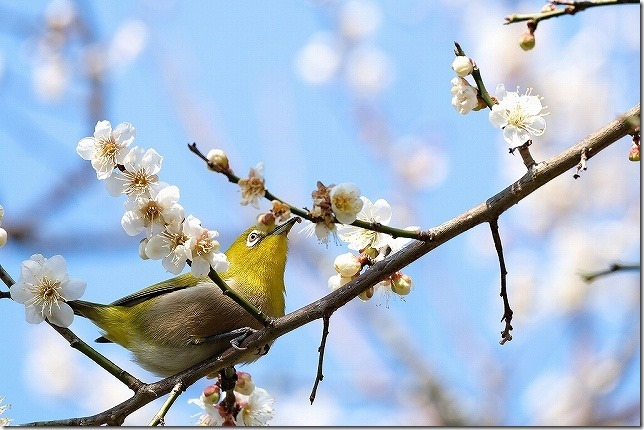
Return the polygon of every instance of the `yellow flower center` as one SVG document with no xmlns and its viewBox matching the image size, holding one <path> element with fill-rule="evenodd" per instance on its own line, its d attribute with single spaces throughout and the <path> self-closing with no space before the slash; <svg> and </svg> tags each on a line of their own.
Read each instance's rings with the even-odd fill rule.
<svg viewBox="0 0 644 430">
<path fill-rule="evenodd" d="M 198 238 L 193 249 L 194 253 L 198 256 L 206 255 L 215 247 L 216 243 L 213 242 L 209 235 L 207 231 L 204 231 Z"/>
<path fill-rule="evenodd" d="M 50 316 L 51 314 L 51 310 L 54 304 L 58 307 L 58 301 L 65 301 L 60 292 L 61 285 L 59 281 L 53 280 L 43 276 L 38 284 L 33 285 L 30 289 L 35 295 L 29 300 L 28 306 L 35 306 L 37 305 L 41 307 L 41 313 L 44 317 L 46 310 Z"/>
<path fill-rule="evenodd" d="M 117 144 L 111 135 L 107 140 L 101 140 L 99 145 L 100 151 L 99 158 L 103 158 L 111 160 L 116 165 L 116 157 L 118 153 L 120 148 L 118 144 Z"/>
</svg>

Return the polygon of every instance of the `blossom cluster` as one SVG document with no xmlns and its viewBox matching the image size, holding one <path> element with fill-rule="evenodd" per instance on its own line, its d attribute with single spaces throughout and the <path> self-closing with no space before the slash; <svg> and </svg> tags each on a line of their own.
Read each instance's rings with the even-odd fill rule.
<svg viewBox="0 0 644 430">
<path fill-rule="evenodd" d="M 199 417 L 196 425 L 205 426 L 265 426 L 272 419 L 274 411 L 274 400 L 266 390 L 255 386 L 250 374 L 243 372 L 237 372 L 237 380 L 233 391 L 235 398 L 234 406 L 232 411 L 227 410 L 225 402 L 222 398 L 221 386 L 219 381 L 212 385 L 206 387 L 198 399 L 191 399 L 187 402 L 197 405 L 205 411 Z"/>
<path fill-rule="evenodd" d="M 329 277 L 328 284 L 330 289 L 335 290 L 360 275 L 363 268 L 383 259 L 388 255 L 399 250 L 412 240 L 400 237 L 395 238 L 388 234 L 352 226 L 345 225 L 340 227 L 339 236 L 340 240 L 348 243 L 348 248 L 358 252 L 359 256 L 349 252 L 338 256 L 334 262 L 334 268 L 338 274 Z M 396 272 L 376 285 L 369 288 L 358 296 L 363 301 L 369 300 L 375 293 L 380 288 L 388 298 L 390 291 L 400 296 L 406 295 L 411 291 L 412 279 L 401 272 Z M 388 225 L 392 217 L 391 207 L 385 199 L 379 199 L 374 203 L 364 196 L 360 196 L 362 203 L 361 209 L 356 216 L 359 220 L 371 223 L 377 223 L 384 226 Z M 418 231 L 418 227 L 406 227 L 408 231 Z"/>
<path fill-rule="evenodd" d="M 315 234 L 320 242 L 327 244 L 329 233 L 337 238 L 337 231 L 336 222 L 343 224 L 351 224 L 356 220 L 359 213 L 362 210 L 364 202 L 361 198 L 359 188 L 355 185 L 351 183 L 343 183 L 336 185 L 325 186 L 322 182 L 317 181 L 317 189 L 312 192 L 313 205 L 309 213 L 313 222 L 302 230 L 307 232 L 308 236 Z"/>
<path fill-rule="evenodd" d="M 77 151 L 82 158 L 90 161 L 96 172 L 97 178 L 103 181 L 111 196 L 127 195 L 127 199 L 124 204 L 125 212 L 121 220 L 121 224 L 127 234 L 133 236 L 143 232 L 146 236 L 141 242 L 139 253 L 141 257 L 162 260 L 163 267 L 170 273 L 179 274 L 184 268 L 187 260 L 191 260 L 191 272 L 198 277 L 207 276 L 211 268 L 217 271 L 226 271 L 229 266 L 226 256 L 220 251 L 220 243 L 216 240 L 219 232 L 202 227 L 200 220 L 192 215 L 184 216 L 184 209 L 179 203 L 180 193 L 178 187 L 160 181 L 158 175 L 164 158 L 153 149 L 145 150 L 136 146 L 130 148 L 135 138 L 135 129 L 130 123 L 120 123 L 113 130 L 110 121 L 98 121 L 92 137 L 85 137 L 78 142 Z"/>
<path fill-rule="evenodd" d="M 541 103 L 541 97 L 531 95 L 532 90 L 530 87 L 522 96 L 518 92 L 507 92 L 503 84 L 498 84 L 496 91 L 496 102 L 491 108 L 489 119 L 493 126 L 503 130 L 503 139 L 512 147 L 518 147 L 528 142 L 532 136 L 540 136 L 545 132 L 546 124 L 544 117 L 546 108 Z M 465 114 L 473 110 L 479 110 L 487 105 L 480 97 L 479 89 L 471 85 L 465 77 L 474 71 L 474 62 L 469 57 L 462 55 L 457 55 L 452 64 L 452 68 L 457 75 L 451 82 L 452 104 L 459 114 Z"/>
</svg>

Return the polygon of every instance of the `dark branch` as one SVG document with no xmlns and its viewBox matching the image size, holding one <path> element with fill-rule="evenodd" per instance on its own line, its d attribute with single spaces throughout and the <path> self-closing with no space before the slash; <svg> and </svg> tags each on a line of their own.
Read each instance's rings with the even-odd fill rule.
<svg viewBox="0 0 644 430">
<path fill-rule="evenodd" d="M 502 243 L 499 232 L 498 222 L 498 218 L 493 218 L 489 223 L 495 247 L 499 261 L 501 280 L 500 296 L 503 298 L 504 312 L 500 322 L 505 322 L 505 327 L 501 334 L 501 339 L 500 344 L 502 345 L 512 340 L 512 336 L 510 332 L 512 330 L 511 321 L 514 313 L 510 307 L 507 292 L 507 271 L 503 254 Z"/>
<path fill-rule="evenodd" d="M 640 264 L 626 264 L 612 263 L 608 269 L 600 271 L 582 274 L 579 274 L 585 281 L 589 283 L 600 277 L 614 273 L 622 271 L 641 271 Z"/>
<path fill-rule="evenodd" d="M 318 349 L 319 355 L 319 359 L 317 372 L 316 377 L 312 391 L 309 399 L 312 405 L 314 401 L 319 383 L 323 378 L 323 363 L 326 340 L 329 333 L 329 329 L 330 319 L 331 314 L 325 314 L 323 317 L 323 329 L 321 343 Z"/>
</svg>

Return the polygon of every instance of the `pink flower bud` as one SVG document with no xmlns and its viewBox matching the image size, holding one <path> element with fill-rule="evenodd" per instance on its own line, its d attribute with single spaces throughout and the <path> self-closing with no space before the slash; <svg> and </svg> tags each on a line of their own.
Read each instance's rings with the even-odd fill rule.
<svg viewBox="0 0 644 430">
<path fill-rule="evenodd" d="M 412 285 L 412 281 L 410 277 L 406 275 L 401 272 L 395 272 L 391 277 L 391 288 L 394 293 L 401 295 L 405 295 L 409 294 Z"/>
<path fill-rule="evenodd" d="M 629 153 L 628 158 L 631 161 L 640 161 L 640 145 L 633 143 L 633 144 L 630 149 Z"/>
</svg>

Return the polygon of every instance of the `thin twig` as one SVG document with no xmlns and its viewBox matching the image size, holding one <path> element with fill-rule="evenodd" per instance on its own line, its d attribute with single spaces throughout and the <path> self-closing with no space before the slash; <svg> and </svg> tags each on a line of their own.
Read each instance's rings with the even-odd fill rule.
<svg viewBox="0 0 644 430">
<path fill-rule="evenodd" d="M 515 147 L 509 149 L 510 154 L 514 154 L 515 151 L 518 151 L 527 169 L 529 170 L 537 164 L 531 154 L 528 147 L 532 144 L 532 140 L 528 140 L 525 144 Z"/>
<path fill-rule="evenodd" d="M 163 404 L 160 409 L 148 425 L 150 426 L 165 425 L 164 418 L 168 411 L 172 405 L 183 391 L 183 386 L 181 382 L 178 382 L 173 388 L 167 400 Z"/>
<path fill-rule="evenodd" d="M 500 322 L 505 322 L 505 327 L 501 334 L 501 339 L 500 344 L 502 345 L 512 340 L 512 336 L 510 332 L 512 330 L 511 321 L 514 313 L 510 307 L 507 291 L 507 271 L 503 254 L 502 243 L 499 232 L 498 217 L 494 217 L 489 222 L 495 247 L 499 261 L 501 278 L 501 283 L 500 296 L 503 298 L 504 312 Z"/>
<path fill-rule="evenodd" d="M 323 362 L 327 336 L 328 336 L 329 332 L 330 317 L 332 313 L 323 315 L 323 329 L 321 341 L 320 345 L 318 349 L 319 355 L 318 367 L 316 377 L 312 391 L 309 398 L 312 405 L 314 401 L 319 383 L 323 378 Z"/>
<path fill-rule="evenodd" d="M 583 11 L 592 7 L 603 6 L 610 6 L 622 4 L 635 4 L 639 3 L 639 0 L 596 0 L 580 1 L 552 0 L 548 2 L 552 5 L 562 5 L 567 6 L 559 9 L 555 8 L 550 10 L 532 14 L 515 14 L 509 15 L 504 18 L 504 25 L 525 21 L 533 21 L 536 25 L 539 21 L 559 17 L 565 15 L 574 15 L 575 13 Z"/>
<path fill-rule="evenodd" d="M 471 74 L 474 80 L 479 91 L 479 95 L 481 99 L 485 102 L 487 106 L 491 109 L 496 103 L 495 99 L 490 95 L 485 86 L 481 76 L 480 70 L 474 60 L 472 60 L 473 66 L 473 70 Z M 455 41 L 455 51 L 454 51 L 457 56 L 467 56 L 459 43 Z"/>
<path fill-rule="evenodd" d="M 224 405 L 226 411 L 232 415 L 236 414 L 235 413 L 235 408 L 236 398 L 234 393 L 234 389 L 236 384 L 237 378 L 237 374 L 235 368 L 231 366 L 232 367 L 226 367 L 220 374 L 221 390 L 225 392 Z"/>
<path fill-rule="evenodd" d="M 405 230 L 387 226 L 377 223 L 367 222 L 359 220 L 355 220 L 351 225 L 365 229 L 387 234 L 395 238 L 402 237 L 423 241 L 432 241 L 431 232 Z M 230 168 L 226 170 L 222 170 L 216 165 L 208 160 L 208 158 L 197 147 L 196 143 L 188 144 L 189 150 L 195 154 L 205 162 L 210 169 L 218 173 L 224 174 L 230 182 L 237 184 L 240 178 L 234 174 Z M 266 188 L 264 198 L 271 202 L 276 200 L 288 206 L 292 213 L 310 221 L 315 222 L 315 220 L 308 211 L 294 206 L 274 195 Z"/>
<path fill-rule="evenodd" d="M 640 271 L 641 269 L 640 264 L 628 264 L 612 263 L 608 269 L 595 272 L 588 273 L 584 273 L 580 274 L 583 280 L 589 283 L 600 277 L 610 274 L 622 271 Z"/>
</svg>

